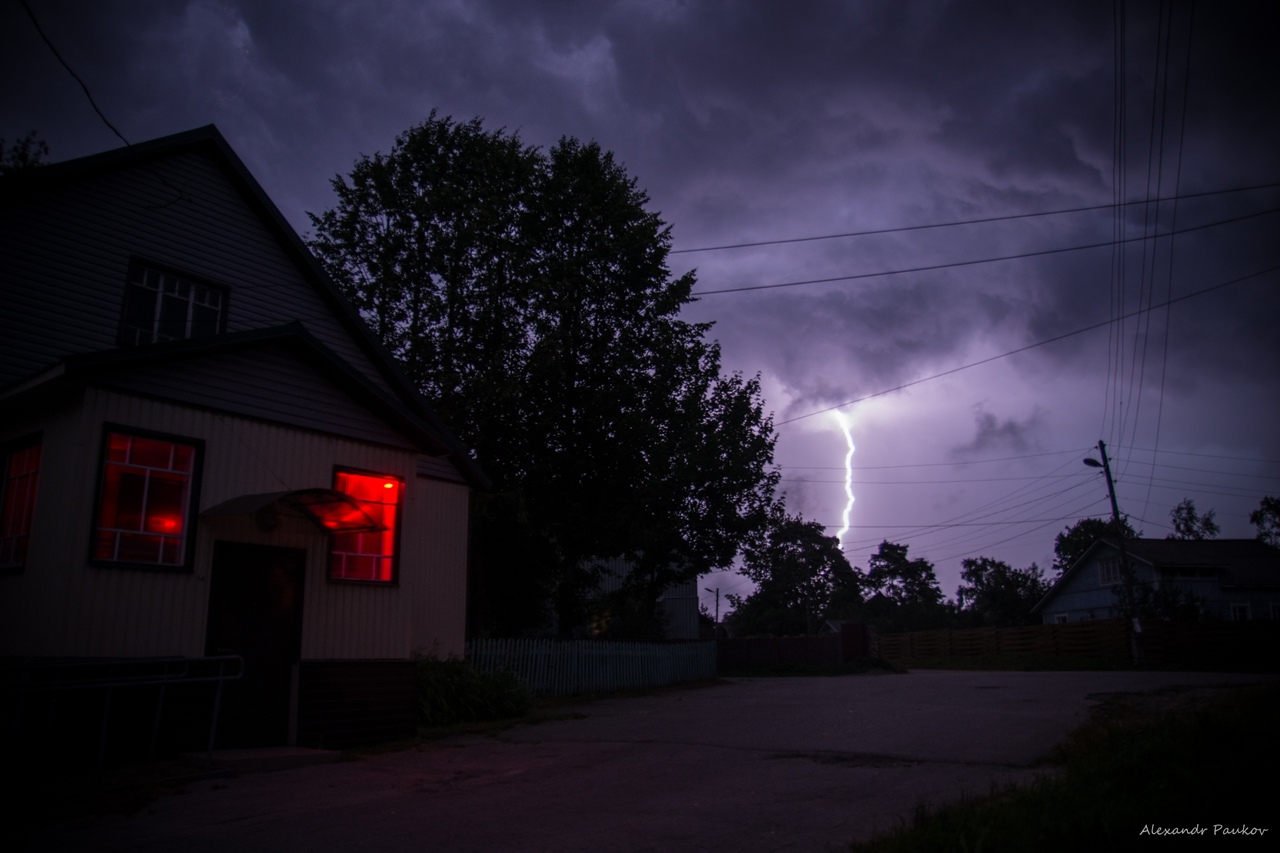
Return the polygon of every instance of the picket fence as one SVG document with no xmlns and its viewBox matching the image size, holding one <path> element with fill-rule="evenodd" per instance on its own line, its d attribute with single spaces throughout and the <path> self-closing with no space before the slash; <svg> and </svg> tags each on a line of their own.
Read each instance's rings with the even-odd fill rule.
<svg viewBox="0 0 1280 853">
<path fill-rule="evenodd" d="M 639 643 L 502 639 L 476 639 L 466 643 L 466 658 L 473 668 L 482 673 L 503 670 L 511 671 L 536 694 L 555 696 L 591 694 L 662 686 L 716 678 L 716 647 L 714 642 L 660 643 Z"/>
</svg>

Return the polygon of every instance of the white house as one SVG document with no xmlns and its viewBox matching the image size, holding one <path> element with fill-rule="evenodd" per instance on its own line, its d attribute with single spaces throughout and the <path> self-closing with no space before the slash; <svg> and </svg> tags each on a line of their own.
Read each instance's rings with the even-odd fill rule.
<svg viewBox="0 0 1280 853">
<path fill-rule="evenodd" d="M 463 654 L 469 492 L 485 478 L 380 346 L 213 126 L 7 177 L 0 182 L 0 654 L 10 665 L 59 659 L 242 656 L 246 675 L 227 696 L 220 745 L 339 745 L 397 735 L 412 725 L 412 656 L 417 652 Z"/>
</svg>

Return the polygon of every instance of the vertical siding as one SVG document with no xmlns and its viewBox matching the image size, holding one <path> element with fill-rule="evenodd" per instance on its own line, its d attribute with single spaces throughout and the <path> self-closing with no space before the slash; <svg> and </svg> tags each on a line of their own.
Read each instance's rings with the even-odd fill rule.
<svg viewBox="0 0 1280 853">
<path fill-rule="evenodd" d="M 116 347 L 128 261 L 133 254 L 228 288 L 227 331 L 241 331 L 299 321 L 350 364 L 380 386 L 387 387 L 373 363 L 299 267 L 208 151 L 199 150 L 104 174 L 0 209 L 0 296 L 0 388 L 37 371 L 70 354 L 111 349 Z"/>
<path fill-rule="evenodd" d="M 30 562 L 22 574 L 0 577 L 0 654 L 126 656 L 203 654 L 211 554 L 215 538 L 307 550 L 302 654 L 305 659 L 403 659 L 421 647 L 462 654 L 465 602 L 467 488 L 415 476 L 418 454 L 91 388 L 82 403 L 44 421 L 45 452 L 35 516 Z M 327 538 L 307 520 L 287 517 L 278 529 L 266 533 L 245 517 L 199 517 L 194 572 L 171 572 L 89 567 L 88 555 L 103 422 L 205 440 L 199 507 L 202 511 L 239 495 L 331 486 L 335 464 L 399 475 L 406 483 L 398 586 L 340 584 L 327 581 Z"/>
<path fill-rule="evenodd" d="M 413 551 L 425 569 L 413 572 L 424 581 L 414 588 L 415 608 L 426 617 L 413 623 L 409 640 L 413 652 L 435 653 L 443 657 L 464 655 L 466 580 L 469 492 L 467 486 L 419 476 L 413 485 L 413 517 L 420 520 L 404 529 L 404 541 L 413 540 Z M 462 571 L 442 570 L 449 566 L 462 566 Z"/>
</svg>

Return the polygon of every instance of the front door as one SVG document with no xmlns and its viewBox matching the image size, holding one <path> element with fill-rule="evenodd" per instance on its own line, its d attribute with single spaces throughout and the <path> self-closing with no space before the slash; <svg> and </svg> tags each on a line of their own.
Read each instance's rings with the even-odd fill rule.
<svg viewBox="0 0 1280 853">
<path fill-rule="evenodd" d="M 211 576 L 206 647 L 206 655 L 240 655 L 244 660 L 243 679 L 224 683 L 216 746 L 221 748 L 286 745 L 289 729 L 293 666 L 301 659 L 302 599 L 306 552 L 302 550 L 220 541 L 215 542 Z"/>
</svg>

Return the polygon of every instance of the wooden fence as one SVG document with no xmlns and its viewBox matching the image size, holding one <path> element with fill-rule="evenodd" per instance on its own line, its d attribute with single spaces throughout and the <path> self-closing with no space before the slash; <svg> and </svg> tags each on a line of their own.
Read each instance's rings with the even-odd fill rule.
<svg viewBox="0 0 1280 853">
<path fill-rule="evenodd" d="M 782 637 L 724 638 L 717 640 L 717 665 L 721 674 L 794 667 L 834 667 L 871 655 L 874 642 L 869 626 L 859 623 L 847 623 L 840 626 L 840 632 L 818 635 Z"/>
<path fill-rule="evenodd" d="M 662 686 L 716 678 L 716 650 L 714 642 L 663 643 L 640 643 L 498 639 L 479 639 L 466 643 L 466 660 L 479 672 L 510 670 L 536 694 L 556 696 L 602 693 Z"/>
<path fill-rule="evenodd" d="M 1119 620 L 1100 620 L 1063 624 L 1041 625 L 1007 628 L 987 628 L 956 630 L 938 630 L 882 635 L 878 638 L 880 656 L 887 659 L 902 659 L 993 654 L 1011 654 L 1095 658 L 1111 661 L 1128 660 L 1129 645 L 1124 623 Z"/>
<path fill-rule="evenodd" d="M 1098 660 L 1111 665 L 1132 663 L 1130 643 L 1123 620 L 1102 620 L 1021 627 L 926 631 L 879 636 L 879 655 L 887 659 L 914 659 L 936 657 L 991 655 L 1015 655 Z M 1277 671 L 1280 667 L 1280 621 L 1258 621 L 1144 622 L 1138 638 L 1139 666 L 1226 671 Z"/>
</svg>

